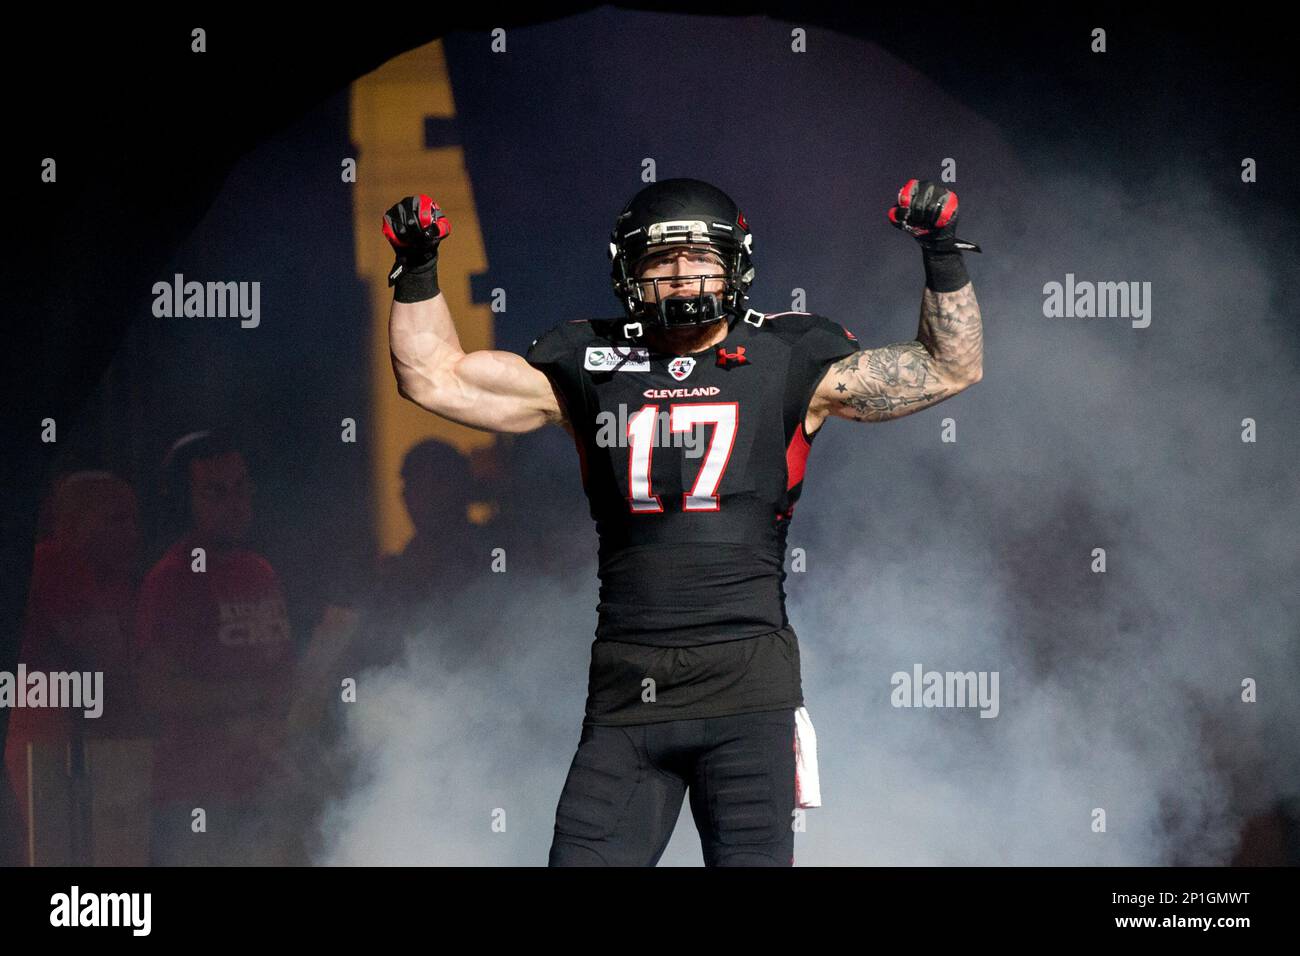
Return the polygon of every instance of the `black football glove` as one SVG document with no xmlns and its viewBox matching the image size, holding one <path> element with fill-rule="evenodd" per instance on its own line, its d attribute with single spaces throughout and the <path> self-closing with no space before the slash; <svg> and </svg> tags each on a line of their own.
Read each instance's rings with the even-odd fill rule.
<svg viewBox="0 0 1300 956">
<path fill-rule="evenodd" d="M 957 251 L 982 252 L 977 244 L 957 238 L 955 228 L 958 216 L 958 198 L 956 193 L 942 185 L 929 181 L 911 179 L 900 189 L 896 205 L 889 209 L 888 216 L 894 226 L 909 233 L 927 250 L 938 253 Z"/>
<path fill-rule="evenodd" d="M 429 197 L 422 195 L 406 197 L 389 209 L 383 217 L 383 233 L 393 247 L 396 255 L 394 266 L 388 277 L 388 285 L 392 287 L 404 271 L 420 267 L 437 258 L 438 244 L 451 233 L 450 221 L 442 213 L 438 204 Z"/>
</svg>

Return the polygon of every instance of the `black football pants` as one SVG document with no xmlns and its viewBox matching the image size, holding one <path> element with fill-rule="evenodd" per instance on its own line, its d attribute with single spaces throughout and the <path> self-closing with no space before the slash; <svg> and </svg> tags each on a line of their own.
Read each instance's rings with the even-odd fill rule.
<svg viewBox="0 0 1300 956">
<path fill-rule="evenodd" d="M 585 726 L 557 808 L 554 837 L 549 856 L 549 866 L 654 866 L 663 854 L 680 813 L 683 797 L 689 788 L 691 808 L 707 866 L 793 866 L 793 812 L 795 804 L 794 709 L 776 711 L 625 726 Z"/>
</svg>

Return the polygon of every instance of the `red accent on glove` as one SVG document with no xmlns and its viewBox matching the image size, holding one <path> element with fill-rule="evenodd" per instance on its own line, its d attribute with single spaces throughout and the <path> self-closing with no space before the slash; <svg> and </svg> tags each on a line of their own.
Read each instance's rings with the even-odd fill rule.
<svg viewBox="0 0 1300 956">
<path fill-rule="evenodd" d="M 402 246 L 404 245 L 396 236 L 391 223 L 387 215 L 383 216 L 383 233 L 390 243 L 396 246 Z"/>
<path fill-rule="evenodd" d="M 958 206 L 958 198 L 955 192 L 950 191 L 948 197 L 943 206 L 938 217 L 935 225 L 940 228 L 946 226 L 953 216 L 956 214 Z"/>
</svg>

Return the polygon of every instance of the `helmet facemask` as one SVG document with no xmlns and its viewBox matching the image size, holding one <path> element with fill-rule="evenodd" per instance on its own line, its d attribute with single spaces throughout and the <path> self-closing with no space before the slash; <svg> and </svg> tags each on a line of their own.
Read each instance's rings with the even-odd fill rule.
<svg viewBox="0 0 1300 956">
<path fill-rule="evenodd" d="M 755 274 L 750 257 L 752 239 L 743 216 L 729 198 L 711 185 L 695 180 L 677 179 L 651 185 L 632 199 L 618 218 L 610 238 L 611 278 L 615 292 L 629 321 L 625 329 L 639 327 L 643 330 L 703 327 L 745 313 L 746 292 Z M 649 256 L 680 248 L 705 249 L 716 255 L 722 266 L 721 274 L 683 274 L 641 278 L 639 270 Z"/>
<path fill-rule="evenodd" d="M 735 286 L 728 280 L 732 271 L 723 252 L 709 243 L 686 243 L 647 248 L 633 267 L 634 278 L 631 283 L 631 296 L 637 316 L 666 329 L 704 326 L 723 319 L 729 312 L 727 305 L 734 300 Z M 706 255 L 722 270 L 715 273 L 703 272 L 647 276 L 642 273 L 648 262 L 668 251 L 685 249 L 697 256 Z"/>
</svg>

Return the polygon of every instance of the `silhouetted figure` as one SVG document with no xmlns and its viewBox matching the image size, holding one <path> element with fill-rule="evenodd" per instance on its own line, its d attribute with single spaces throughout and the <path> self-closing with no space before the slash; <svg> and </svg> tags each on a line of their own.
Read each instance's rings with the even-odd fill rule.
<svg viewBox="0 0 1300 956">
<path fill-rule="evenodd" d="M 405 456 L 401 471 L 403 501 L 415 532 L 401 552 L 379 558 L 375 584 L 365 604 L 364 622 L 349 662 L 355 669 L 383 665 L 400 659 L 407 639 L 430 639 L 450 669 L 480 658 L 486 648 L 494 615 L 488 601 L 474 601 L 470 588 L 490 571 L 495 537 L 489 525 L 475 525 L 470 519 L 471 504 L 485 501 L 492 486 L 490 459 L 480 456 L 477 480 L 470 459 L 445 443 L 430 438 L 413 446 Z"/>
</svg>

